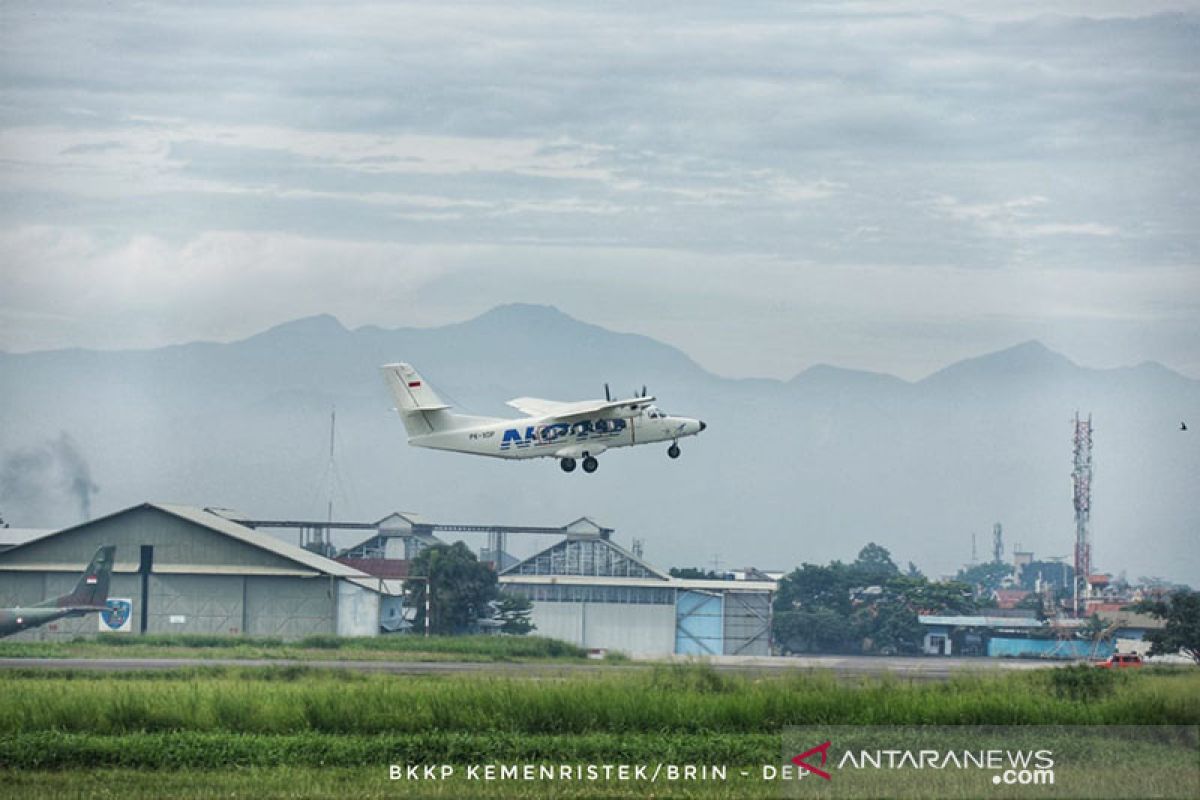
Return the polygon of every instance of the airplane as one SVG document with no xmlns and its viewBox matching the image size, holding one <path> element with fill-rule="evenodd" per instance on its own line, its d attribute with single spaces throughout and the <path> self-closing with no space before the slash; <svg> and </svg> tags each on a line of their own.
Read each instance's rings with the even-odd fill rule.
<svg viewBox="0 0 1200 800">
<path fill-rule="evenodd" d="M 706 424 L 700 420 L 668 415 L 653 405 L 655 398 L 647 395 L 644 386 L 641 395 L 628 399 L 612 399 L 606 384 L 604 400 L 561 402 L 521 396 L 506 403 L 527 415 L 523 418 L 507 419 L 454 414 L 410 364 L 394 363 L 380 367 L 397 405 L 410 445 L 508 459 L 556 457 L 563 472 L 574 472 L 578 461 L 586 473 L 594 473 L 598 466 L 597 456 L 612 448 L 670 441 L 667 453 L 672 460 L 680 455 L 678 439 L 705 431 Z"/>
<path fill-rule="evenodd" d="M 107 601 L 111 571 L 114 561 L 115 545 L 104 545 L 99 548 L 76 585 L 72 593 L 47 600 L 30 607 L 0 608 L 0 636 L 6 636 L 69 616 L 79 616 L 108 610 Z"/>
</svg>

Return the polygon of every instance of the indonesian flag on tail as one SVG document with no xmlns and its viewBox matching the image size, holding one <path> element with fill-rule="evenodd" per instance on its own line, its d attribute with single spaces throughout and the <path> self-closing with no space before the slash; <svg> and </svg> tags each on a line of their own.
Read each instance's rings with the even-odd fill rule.
<svg viewBox="0 0 1200 800">
<path fill-rule="evenodd" d="M 98 581 L 97 575 L 88 575 L 85 580 L 86 584 L 91 585 L 95 585 Z"/>
</svg>

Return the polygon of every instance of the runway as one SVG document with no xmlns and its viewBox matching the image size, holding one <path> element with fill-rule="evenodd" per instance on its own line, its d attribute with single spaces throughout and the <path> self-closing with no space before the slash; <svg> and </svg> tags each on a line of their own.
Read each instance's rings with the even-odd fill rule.
<svg viewBox="0 0 1200 800">
<path fill-rule="evenodd" d="M 637 660 L 616 664 L 597 662 L 496 662 L 347 660 L 152 658 L 0 658 L 0 669 L 89 670 L 108 672 L 214 667 L 301 667 L 412 675 L 485 674 L 512 676 L 587 673 L 618 673 L 652 668 L 655 664 L 707 663 L 719 672 L 733 674 L 785 674 L 791 672 L 830 672 L 841 678 L 892 676 L 912 680 L 945 680 L 957 674 L 1009 672 L 1063 666 L 1071 662 L 975 658 L 876 657 L 860 656 L 759 657 L 718 656 L 705 659 L 677 657 L 668 660 L 650 661 Z"/>
</svg>

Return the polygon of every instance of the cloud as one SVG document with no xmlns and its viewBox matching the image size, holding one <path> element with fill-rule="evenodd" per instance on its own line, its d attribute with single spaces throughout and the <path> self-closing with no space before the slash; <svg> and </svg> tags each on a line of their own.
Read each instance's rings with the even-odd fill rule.
<svg viewBox="0 0 1200 800">
<path fill-rule="evenodd" d="M 930 201 L 930 206 L 934 211 L 951 219 L 973 223 L 990 236 L 1001 238 L 1017 239 L 1037 236 L 1084 236 L 1107 237 L 1119 235 L 1119 230 L 1114 226 L 1089 223 L 1040 222 L 1037 217 L 1051 201 L 1039 194 L 996 203 L 968 204 L 949 196 L 940 196 Z"/>
<path fill-rule="evenodd" d="M 1127 309 L 1106 293 L 1149 271 L 1151 291 L 1200 265 L 1200 233 L 1193 220 L 1200 166 L 1196 4 L 1058 0 L 1040 4 L 915 2 L 777 5 L 525 3 L 502 8 L 474 5 L 283 4 L 161 5 L 116 10 L 79 2 L 47 17 L 35 5 L 5 4 L 0 13 L 0 229 L 5 284 L 3 346 L 20 348 L 93 341 L 94 331 L 134 310 L 141 321 L 126 340 L 150 343 L 154 336 L 234 336 L 337 303 L 354 319 L 387 321 L 369 301 L 361 311 L 337 289 L 306 297 L 295 287 L 336 285 L 333 274 L 349 272 L 348 286 L 429 294 L 452 283 L 468 295 L 481 274 L 497 280 L 492 295 L 444 303 L 438 323 L 531 290 L 550 302 L 575 302 L 577 263 L 671 295 L 680 328 L 724 371 L 785 373 L 803 359 L 771 341 L 747 368 L 723 333 L 706 331 L 710 294 L 743 295 L 748 264 L 788 266 L 751 270 L 768 302 L 820 296 L 823 308 L 798 301 L 791 314 L 866 332 L 857 312 L 911 331 L 917 314 L 969 324 L 959 308 L 991 315 L 994 297 L 1014 298 L 1005 320 L 1136 317 L 1148 326 L 1178 318 L 1182 295 L 1148 301 L 1135 291 Z M 180 327 L 181 305 L 190 292 L 209 300 L 223 287 L 279 299 Z M 1092 304 L 1033 303 L 1025 296 L 1059 298 L 1053 276 L 1093 275 L 1101 297 Z M 739 309 L 762 336 L 839 343 L 796 322 L 761 325 L 750 299 Z M 619 308 L 635 291 L 603 281 L 588 283 L 599 308 Z M 681 267 L 672 286 L 655 278 L 667 263 L 705 264 L 700 297 Z M 850 361 L 864 365 L 892 347 L 863 332 Z M 947 274 L 955 291 L 940 293 L 935 282 Z M 68 318 L 59 328 L 35 322 Z"/>
</svg>

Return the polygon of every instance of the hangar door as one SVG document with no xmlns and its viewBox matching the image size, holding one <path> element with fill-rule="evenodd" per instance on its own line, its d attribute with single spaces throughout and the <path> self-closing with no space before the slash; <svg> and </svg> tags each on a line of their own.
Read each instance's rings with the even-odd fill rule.
<svg viewBox="0 0 1200 800">
<path fill-rule="evenodd" d="M 725 597 L 724 638 L 725 654 L 734 655 L 770 655 L 770 627 L 771 623 L 770 608 L 771 594 L 764 592 L 728 592 Z"/>
<path fill-rule="evenodd" d="M 253 635 L 271 635 L 286 638 L 298 638 L 312 634 L 331 634 L 336 633 L 334 587 L 333 581 L 324 576 L 310 578 L 290 577 L 255 577 L 247 577 L 245 588 L 245 602 L 246 632 Z"/>
<path fill-rule="evenodd" d="M 718 655 L 723 653 L 723 606 L 721 593 L 694 591 L 680 591 L 677 596 L 676 613 L 676 640 L 675 653 L 689 655 Z"/>
</svg>

